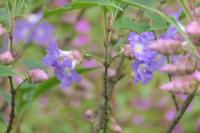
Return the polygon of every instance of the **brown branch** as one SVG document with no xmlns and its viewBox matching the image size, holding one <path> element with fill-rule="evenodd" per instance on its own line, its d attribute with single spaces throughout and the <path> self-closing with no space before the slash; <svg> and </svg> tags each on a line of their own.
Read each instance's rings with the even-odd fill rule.
<svg viewBox="0 0 200 133">
<path fill-rule="evenodd" d="M 178 112 L 177 112 L 175 117 L 169 125 L 164 133 L 171 133 L 180 120 L 183 116 L 185 112 L 195 96 L 196 90 L 198 89 L 195 89 L 192 94 L 189 95 L 186 99 Z"/>
<path fill-rule="evenodd" d="M 104 109 L 104 99 L 103 94 L 104 96 L 104 90 L 101 95 L 101 97 L 99 102 L 97 111 L 95 115 L 95 117 L 93 121 L 92 129 L 92 133 L 98 133 L 99 131 L 102 127 L 101 123 L 102 124 L 103 123 Z M 125 58 L 126 57 L 122 56 L 119 61 L 117 66 L 116 71 L 117 72 L 115 76 L 109 79 L 109 81 L 107 89 L 108 89 L 107 93 L 109 97 L 110 98 L 112 94 L 112 92 L 115 86 L 119 80 L 123 78 L 123 75 L 121 73 L 121 69 L 123 65 Z"/>
<path fill-rule="evenodd" d="M 13 125 L 13 123 L 15 116 L 15 102 L 16 90 L 15 90 L 13 82 L 12 77 L 7 77 L 9 78 L 10 86 L 11 100 L 11 110 L 9 124 L 7 128 L 6 133 L 10 133 L 12 129 Z"/>
</svg>

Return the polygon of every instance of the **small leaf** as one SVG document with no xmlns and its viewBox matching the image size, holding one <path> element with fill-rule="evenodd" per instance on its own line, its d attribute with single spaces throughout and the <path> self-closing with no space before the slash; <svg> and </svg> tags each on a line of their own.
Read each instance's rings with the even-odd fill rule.
<svg viewBox="0 0 200 133">
<path fill-rule="evenodd" d="M 110 8 L 116 8 L 120 10 L 124 10 L 110 1 L 104 0 L 76 0 L 78 1 L 74 1 L 70 3 L 63 7 L 52 9 L 47 9 L 45 6 L 43 9 L 43 13 L 44 17 L 48 17 L 49 16 L 63 13 L 69 11 L 78 9 L 87 8 L 99 6 L 104 6 Z"/>
<path fill-rule="evenodd" d="M 18 75 L 17 72 L 15 72 L 12 68 L 8 67 L 10 66 L 0 65 L 0 77 L 3 77 L 14 76 Z"/>
<path fill-rule="evenodd" d="M 151 20 L 151 25 L 150 29 L 147 29 L 153 31 L 158 30 L 162 30 L 167 28 L 167 23 L 159 16 L 151 12 L 145 12 L 146 16 L 150 18 Z"/>
<path fill-rule="evenodd" d="M 8 8 L 3 7 L 5 8 L 0 8 L 0 23 L 4 23 L 6 27 L 9 27 L 9 13 L 7 9 Z"/>
<path fill-rule="evenodd" d="M 144 23 L 142 24 L 137 23 L 133 21 L 128 17 L 126 16 L 124 16 L 122 17 L 115 22 L 114 24 L 114 28 L 119 29 L 129 29 L 134 31 L 138 33 L 144 32 L 145 31 L 150 28 L 147 24 Z"/>
</svg>

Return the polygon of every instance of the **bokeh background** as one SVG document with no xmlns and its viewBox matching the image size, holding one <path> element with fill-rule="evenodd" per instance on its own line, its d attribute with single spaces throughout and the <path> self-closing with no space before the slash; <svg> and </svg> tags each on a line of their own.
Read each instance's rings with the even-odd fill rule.
<svg viewBox="0 0 200 133">
<path fill-rule="evenodd" d="M 82 80 L 79 84 L 75 84 L 69 88 L 61 89 L 58 82 L 54 76 L 53 70 L 43 66 L 41 62 L 46 53 L 45 49 L 49 43 L 54 39 L 58 42 L 60 48 L 64 50 L 78 49 L 83 52 L 87 51 L 97 55 L 103 58 L 103 17 L 103 13 L 99 7 L 77 10 L 47 18 L 37 29 L 37 35 L 31 37 L 36 39 L 27 42 L 26 47 L 21 58 L 15 65 L 17 71 L 22 74 L 22 77 L 15 77 L 15 83 L 17 84 L 28 70 L 35 68 L 41 68 L 48 72 L 50 79 L 44 83 L 36 85 L 28 83 L 18 90 L 16 116 L 13 133 L 89 133 L 91 128 L 91 122 L 92 116 L 96 111 L 102 88 L 103 66 L 94 60 L 85 60 L 81 63 L 79 72 L 81 72 Z M 173 119 L 175 112 L 175 108 L 170 94 L 159 89 L 160 85 L 168 80 L 167 75 L 157 72 L 154 73 L 154 77 L 152 81 L 146 85 L 139 84 L 133 85 L 133 75 L 130 69 L 130 61 L 126 60 L 122 70 L 126 75 L 123 79 L 119 81 L 115 87 L 111 100 L 112 108 L 111 118 L 109 126 L 111 132 L 118 133 L 120 128 L 122 133 L 161 133 L 168 123 Z M 15 28 L 15 49 L 19 48 L 22 43 L 25 36 L 30 29 L 30 25 L 36 23 L 42 15 L 42 10 L 43 6 L 50 8 L 54 8 L 62 6 L 70 2 L 69 0 L 27 0 L 23 13 L 17 17 Z M 197 96 L 174 131 L 174 133 L 200 133 L 200 100 Z M 10 106 L 8 105 L 10 101 L 9 88 L 8 82 L 5 78 L 0 78 L 0 133 L 4 132 L 9 119 Z M 113 57 L 120 51 L 122 46 L 127 43 L 128 34 L 132 30 L 122 29 L 118 30 L 117 25 L 114 29 L 111 42 L 112 48 L 109 52 Z M 149 4 L 152 4 L 167 14 L 170 15 L 180 10 L 180 8 L 175 0 L 169 0 L 165 2 L 161 0 L 149 0 Z M 144 21 L 149 22 L 148 14 L 136 8 L 127 8 L 123 14 L 136 22 Z M 8 37 L 5 35 L 0 37 L 0 52 L 4 51 L 8 42 Z M 116 74 L 115 67 L 115 62 L 109 71 L 109 76 L 111 77 Z M 177 95 L 179 104 L 182 103 L 186 96 L 182 95 Z M 0 0 L 0 7 L 4 8 L 4 0 Z M 3 9 L 1 10 L 0 15 L 4 15 Z M 143 13 L 143 19 L 139 18 Z M 0 20 L 2 23 L 6 20 Z"/>
</svg>

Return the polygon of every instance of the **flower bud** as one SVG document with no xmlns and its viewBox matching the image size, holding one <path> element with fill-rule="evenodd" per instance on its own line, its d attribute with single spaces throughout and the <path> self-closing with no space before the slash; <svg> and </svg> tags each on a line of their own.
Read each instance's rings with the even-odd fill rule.
<svg viewBox="0 0 200 133">
<path fill-rule="evenodd" d="M 195 71 L 196 66 L 196 62 L 187 57 L 185 58 L 186 57 L 182 57 L 182 58 L 178 60 L 175 64 L 167 64 L 162 67 L 161 67 L 160 71 L 164 72 L 165 73 L 170 74 L 183 75 L 190 74 Z"/>
<path fill-rule="evenodd" d="M 32 69 L 34 70 L 30 70 L 28 73 L 28 78 L 31 83 L 38 83 L 42 82 L 49 79 L 48 78 L 48 77 L 46 73 L 41 69 Z"/>
<path fill-rule="evenodd" d="M 10 51 L 6 51 L 0 54 L 0 63 L 3 64 L 9 64 L 14 61 L 14 59 L 12 53 Z"/>
<path fill-rule="evenodd" d="M 84 116 L 87 120 L 91 120 L 93 116 L 94 115 L 93 110 L 89 109 L 87 109 L 84 114 Z"/>
<path fill-rule="evenodd" d="M 192 94 L 194 90 L 194 88 L 195 90 L 198 84 L 194 79 L 192 76 L 185 76 L 185 77 L 178 79 L 172 80 L 172 81 L 165 84 L 160 87 L 162 89 L 160 90 L 168 91 L 181 94 Z"/>
<path fill-rule="evenodd" d="M 153 50 L 154 50 L 160 53 L 165 55 L 178 54 L 182 51 L 182 46 L 181 42 L 180 42 L 176 40 L 170 39 L 160 39 L 156 41 L 155 41 L 150 45 L 149 46 L 150 49 Z"/>
<path fill-rule="evenodd" d="M 131 59 L 133 58 L 133 55 L 131 51 L 131 47 L 130 44 L 126 44 L 126 46 L 125 44 L 122 50 L 123 51 L 125 56 Z"/>
<path fill-rule="evenodd" d="M 6 31 L 7 30 L 3 27 L 2 26 L 0 23 L 0 36 L 4 34 Z"/>
<path fill-rule="evenodd" d="M 160 68 L 160 71 L 168 74 L 174 74 L 177 70 L 178 69 L 176 65 L 172 64 L 168 64 L 164 65 L 164 66 Z"/>
<path fill-rule="evenodd" d="M 185 29 L 188 34 L 192 37 L 193 37 L 197 38 L 195 37 L 199 38 L 200 36 L 200 23 L 196 21 L 194 21 L 192 22 L 186 26 L 186 29 Z"/>
<path fill-rule="evenodd" d="M 122 131 L 122 130 L 121 126 L 117 124 L 113 124 L 112 127 L 112 128 L 114 132 L 115 133 L 121 133 Z"/>
</svg>

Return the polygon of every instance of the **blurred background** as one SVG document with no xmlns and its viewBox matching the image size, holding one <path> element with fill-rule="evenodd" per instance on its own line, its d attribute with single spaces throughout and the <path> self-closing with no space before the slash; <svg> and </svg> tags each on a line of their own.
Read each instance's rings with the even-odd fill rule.
<svg viewBox="0 0 200 133">
<path fill-rule="evenodd" d="M 45 67 L 41 63 L 42 59 L 46 54 L 45 50 L 49 42 L 56 40 L 60 48 L 64 50 L 78 49 L 83 52 L 88 51 L 103 58 L 103 36 L 104 32 L 103 25 L 103 13 L 99 7 L 72 11 L 67 13 L 53 16 L 46 19 L 38 26 L 36 35 L 32 36 L 28 42 L 26 42 L 26 47 L 21 58 L 15 65 L 16 70 L 20 73 L 22 73 L 22 77 L 15 77 L 15 84 L 19 83 L 27 71 L 38 67 L 47 71 L 50 79 L 42 84 L 35 85 L 26 83 L 18 92 L 17 99 L 16 118 L 13 133 L 89 133 L 91 128 L 91 121 L 93 116 L 96 111 L 102 88 L 102 78 L 103 70 L 101 64 L 93 60 L 85 60 L 81 63 L 79 73 L 81 74 L 82 80 L 79 84 L 75 84 L 69 88 L 61 89 L 58 82 L 54 76 L 53 70 Z M 133 75 L 130 66 L 131 62 L 127 59 L 123 67 L 123 71 L 126 75 L 123 79 L 119 81 L 115 87 L 111 100 L 112 107 L 110 125 L 110 132 L 117 133 L 161 133 L 166 126 L 173 118 L 176 111 L 170 94 L 160 90 L 159 87 L 162 83 L 167 82 L 168 78 L 165 74 L 156 72 L 152 81 L 146 85 L 139 84 L 133 85 Z M 29 31 L 32 24 L 34 24 L 41 18 L 43 5 L 49 8 L 60 7 L 70 2 L 70 0 L 27 0 L 23 10 L 23 14 L 19 14 L 16 21 L 14 33 L 15 47 L 16 49 L 20 48 L 26 35 Z M 179 124 L 174 131 L 174 133 L 200 133 L 200 106 L 199 97 L 196 97 Z M 0 133 L 4 133 L 9 119 L 10 106 L 9 105 L 11 98 L 9 94 L 9 87 L 7 79 L 0 77 Z M 128 35 L 131 30 L 124 29 L 120 30 L 116 25 L 114 29 L 111 42 L 112 48 L 109 52 L 113 57 L 120 51 L 122 46 L 128 42 Z M 180 10 L 177 4 L 174 0 L 149 0 L 149 4 L 153 5 L 167 14 L 170 15 Z M 123 14 L 128 17 L 136 22 L 150 22 L 147 14 L 139 9 L 128 7 Z M 8 35 L 0 36 L 0 53 L 6 49 L 8 41 Z M 3 9 L 4 5 L 4 0 L 0 0 L 0 15 L 6 15 Z M 115 62 L 109 71 L 110 78 L 116 74 L 115 67 Z M 181 105 L 186 96 L 182 95 L 177 95 L 178 101 Z M 6 19 L 1 20 L 3 26 Z"/>
</svg>

